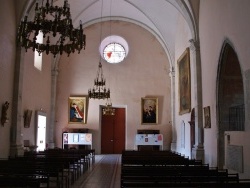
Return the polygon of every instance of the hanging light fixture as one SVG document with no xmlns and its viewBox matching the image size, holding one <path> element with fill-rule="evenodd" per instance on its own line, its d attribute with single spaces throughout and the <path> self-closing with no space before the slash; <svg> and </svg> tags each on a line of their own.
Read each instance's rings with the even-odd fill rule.
<svg viewBox="0 0 250 188">
<path fill-rule="evenodd" d="M 100 58 L 98 68 L 97 75 L 94 81 L 94 84 L 93 89 L 89 89 L 88 94 L 89 98 L 98 99 L 106 99 L 110 98 L 110 89 L 106 89 L 106 81 L 103 75 L 102 65 L 101 60 L 102 58 L 100 53 Z M 101 42 L 102 32 L 102 16 L 103 2 L 102 0 L 101 9 L 101 21 L 100 40 Z"/>
<path fill-rule="evenodd" d="M 112 105 L 111 98 L 107 98 L 107 101 L 105 107 L 101 110 L 103 111 L 103 115 L 115 115 L 115 108 L 112 107 Z M 111 32 L 111 8 L 112 0 L 111 0 L 110 5 L 110 34 Z"/>
<path fill-rule="evenodd" d="M 103 75 L 102 64 L 101 65 L 101 60 L 100 60 L 98 68 L 97 75 L 94 81 L 94 84 L 93 89 L 89 89 L 88 94 L 89 98 L 98 99 L 106 99 L 110 98 L 110 89 L 106 89 L 106 81 Z"/>
<path fill-rule="evenodd" d="M 103 113 L 103 115 L 115 115 L 115 108 L 112 107 L 112 103 L 110 98 L 108 98 L 106 104 L 106 106 L 102 109 Z"/>
<path fill-rule="evenodd" d="M 30 48 L 34 51 L 36 50 L 40 55 L 42 52 L 46 52 L 46 54 L 53 53 L 54 57 L 58 54 L 65 52 L 69 55 L 68 56 L 76 51 L 80 52 L 84 48 L 85 50 L 86 41 L 86 37 L 83 33 L 82 25 L 81 21 L 78 29 L 73 28 L 69 3 L 68 5 L 68 0 L 64 0 L 64 4 L 63 7 L 53 6 L 53 0 L 51 2 L 47 1 L 44 7 L 42 0 L 42 4 L 39 8 L 38 4 L 39 0 L 37 0 L 35 7 L 35 16 L 33 21 L 28 21 L 28 16 L 26 15 L 24 19 L 21 23 L 18 30 L 17 39 L 21 46 L 25 48 L 26 50 Z M 37 43 L 37 36 L 41 30 L 43 34 L 43 38 L 46 38 L 46 44 Z M 51 44 L 50 36 L 51 37 L 55 38 L 55 44 Z M 33 38 L 31 37 L 33 33 Z"/>
</svg>

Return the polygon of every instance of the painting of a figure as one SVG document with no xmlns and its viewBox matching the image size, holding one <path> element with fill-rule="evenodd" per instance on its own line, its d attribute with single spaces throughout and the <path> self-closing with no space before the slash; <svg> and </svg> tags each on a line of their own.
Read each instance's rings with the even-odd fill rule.
<svg viewBox="0 0 250 188">
<path fill-rule="evenodd" d="M 86 97 L 69 97 L 69 123 L 81 123 L 85 124 L 86 122 L 86 105 Z"/>
<path fill-rule="evenodd" d="M 141 114 L 142 118 L 142 124 L 157 124 L 158 122 L 158 98 L 142 98 L 141 101 L 141 106 L 142 110 Z"/>
<path fill-rule="evenodd" d="M 24 115 L 24 126 L 25 128 L 29 128 L 30 126 L 31 118 L 32 114 L 32 110 L 25 110 Z"/>
<path fill-rule="evenodd" d="M 211 123 L 210 110 L 210 106 L 206 106 L 208 107 L 204 107 L 204 128 L 211 128 Z"/>
<path fill-rule="evenodd" d="M 187 113 L 189 113 L 191 110 L 191 90 L 190 71 L 190 54 L 189 49 L 188 47 L 178 60 L 178 64 L 179 78 L 179 114 L 181 115 Z"/>
</svg>

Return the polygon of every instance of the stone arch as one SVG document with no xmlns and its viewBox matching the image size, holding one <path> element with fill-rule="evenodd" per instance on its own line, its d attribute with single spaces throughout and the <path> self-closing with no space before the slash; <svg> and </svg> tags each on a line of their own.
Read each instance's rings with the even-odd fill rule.
<svg viewBox="0 0 250 188">
<path fill-rule="evenodd" d="M 245 112 L 244 101 L 244 93 L 242 72 L 241 69 L 237 54 L 234 49 L 232 44 L 229 40 L 225 40 L 225 41 L 222 47 L 219 62 L 217 76 L 217 112 L 218 138 L 217 142 L 218 150 L 218 167 L 223 168 L 225 161 L 225 152 L 224 135 L 225 131 L 240 131 L 244 130 L 244 121 L 245 117 L 244 116 Z"/>
</svg>

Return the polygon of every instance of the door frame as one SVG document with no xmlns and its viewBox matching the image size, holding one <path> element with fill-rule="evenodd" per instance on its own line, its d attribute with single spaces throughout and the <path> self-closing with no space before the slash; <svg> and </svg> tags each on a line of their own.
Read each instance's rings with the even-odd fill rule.
<svg viewBox="0 0 250 188">
<path fill-rule="evenodd" d="M 39 110 L 36 110 L 35 114 L 36 116 L 36 124 L 35 128 L 36 126 L 35 133 L 35 143 L 38 148 L 35 149 L 38 151 L 42 151 L 46 149 L 46 145 L 47 133 L 47 113 L 43 111 Z M 43 139 L 44 143 L 43 144 L 39 144 L 39 138 L 41 139 L 39 132 L 40 128 L 39 130 L 39 116 L 41 116 L 45 117 L 45 128 L 44 128 L 45 130 L 43 131 L 45 135 L 43 135 Z M 43 145 L 44 149 L 43 147 L 42 150 L 39 150 L 38 144 L 39 145 Z"/>
<path fill-rule="evenodd" d="M 127 147 L 127 105 L 112 105 L 112 107 L 117 108 L 124 108 L 125 110 L 125 150 Z M 100 154 L 101 152 L 101 148 L 102 142 L 101 144 L 102 128 L 102 109 L 105 108 L 105 105 L 100 105 L 99 108 L 99 125 L 100 129 L 99 134 L 100 142 L 99 140 L 100 150 Z"/>
</svg>

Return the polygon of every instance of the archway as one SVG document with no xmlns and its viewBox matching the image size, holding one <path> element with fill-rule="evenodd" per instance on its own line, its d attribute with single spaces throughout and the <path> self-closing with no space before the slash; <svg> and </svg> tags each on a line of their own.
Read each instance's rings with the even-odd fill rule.
<svg viewBox="0 0 250 188">
<path fill-rule="evenodd" d="M 219 65 L 218 71 L 217 90 L 217 98 L 218 130 L 218 167 L 223 168 L 225 161 L 225 154 L 224 133 L 226 131 L 237 131 L 244 130 L 244 97 L 243 82 L 241 70 L 239 61 L 236 53 L 232 47 L 229 43 L 225 43 L 225 44 L 222 50 Z"/>
</svg>

